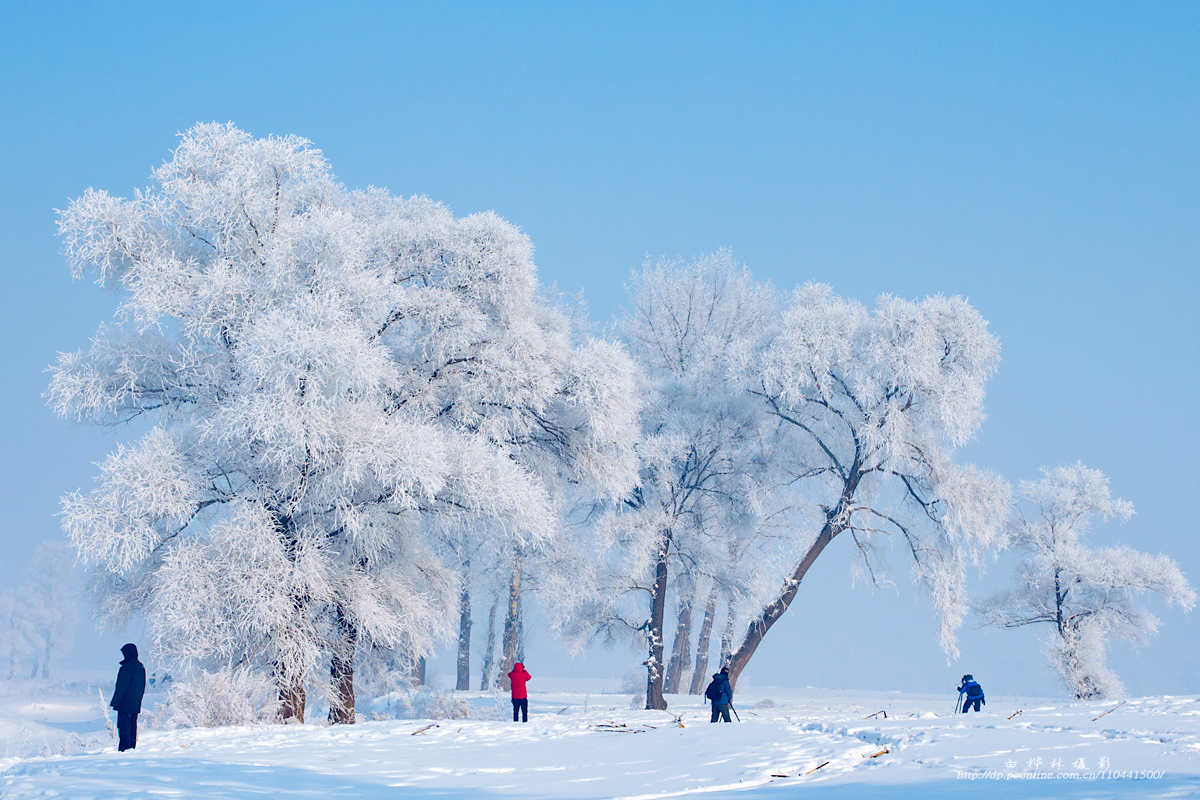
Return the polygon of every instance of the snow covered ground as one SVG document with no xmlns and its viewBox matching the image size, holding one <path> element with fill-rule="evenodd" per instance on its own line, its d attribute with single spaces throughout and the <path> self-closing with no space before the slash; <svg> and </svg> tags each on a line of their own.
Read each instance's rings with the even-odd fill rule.
<svg viewBox="0 0 1200 800">
<path fill-rule="evenodd" d="M 1200 697 L 1140 697 L 1123 703 L 1069 703 L 1059 700 L 992 697 L 983 714 L 951 715 L 954 697 L 827 690 L 761 689 L 738 695 L 741 724 L 711 725 L 699 698 L 670 697 L 673 713 L 682 715 L 683 728 L 673 723 L 672 714 L 630 710 L 630 696 L 563 690 L 531 693 L 531 721 L 525 726 L 497 720 L 388 720 L 333 727 L 321 724 L 143 732 L 136 752 L 119 755 L 108 736 L 100 703 L 81 698 L 0 699 L 0 735 L 11 753 L 0 762 L 0 797 L 94 798 L 248 797 L 581 798 L 649 798 L 715 794 L 732 798 L 953 798 L 1047 798 L 1200 797 Z M 73 753 L 29 757 L 31 736 L 50 744 Z M 486 694 L 471 693 L 473 707 L 506 710 L 507 703 Z M 543 681 L 545 687 L 581 688 L 564 681 Z"/>
</svg>

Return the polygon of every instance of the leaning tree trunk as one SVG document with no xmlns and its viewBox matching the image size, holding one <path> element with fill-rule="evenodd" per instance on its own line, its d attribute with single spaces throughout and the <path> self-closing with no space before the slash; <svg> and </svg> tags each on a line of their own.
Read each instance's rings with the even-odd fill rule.
<svg viewBox="0 0 1200 800">
<path fill-rule="evenodd" d="M 770 628 L 783 616 L 796 596 L 800 584 L 815 561 L 836 536 L 849 526 L 855 493 L 862 476 L 859 460 L 856 456 L 843 487 L 843 491 L 836 506 L 826 512 L 826 519 L 819 534 L 791 575 L 785 582 L 780 595 L 752 620 L 740 646 L 731 656 L 728 666 L 731 686 L 736 686 L 736 681 Z"/>
<path fill-rule="evenodd" d="M 499 684 L 502 691 L 510 691 L 510 679 L 508 674 L 514 667 L 518 655 L 520 632 L 519 628 L 522 569 L 521 559 L 517 557 L 514 562 L 509 588 L 508 606 L 503 630 L 502 647 L 502 658 L 500 666 Z"/>
<path fill-rule="evenodd" d="M 691 636 L 692 608 L 695 598 L 695 586 L 693 585 L 690 595 L 681 603 L 678 614 L 678 620 L 673 642 L 672 652 L 665 675 L 664 688 L 664 694 L 678 694 L 683 674 L 691 665 L 690 636 Z"/>
<path fill-rule="evenodd" d="M 499 597 L 494 599 L 489 613 L 487 638 L 482 667 L 480 686 L 480 691 L 488 691 L 491 687 L 490 677 L 492 672 L 495 647 L 495 618 Z"/>
<path fill-rule="evenodd" d="M 471 605 L 469 583 L 465 578 L 460 594 L 460 618 L 458 647 L 456 691 L 469 691 L 470 665 L 471 615 Z M 469 561 L 465 566 L 469 569 Z"/>
<path fill-rule="evenodd" d="M 358 633 L 356 627 L 346 617 L 340 607 L 335 610 L 336 638 L 332 651 L 330 675 L 331 679 L 332 693 L 328 718 L 331 724 L 353 724 L 355 719 L 354 662 Z"/>
<path fill-rule="evenodd" d="M 664 671 L 663 667 L 664 655 L 664 640 L 663 633 L 666 598 L 668 583 L 668 561 L 670 541 L 670 531 L 665 531 L 656 560 L 654 585 L 651 601 L 651 613 L 647 625 L 648 644 L 646 706 L 646 710 L 666 710 L 668 706 L 663 695 Z"/>
<path fill-rule="evenodd" d="M 704 616 L 697 644 L 696 659 L 689 692 L 692 696 L 702 694 L 707 676 L 709 653 L 711 646 L 711 637 L 718 595 L 718 587 L 715 580 L 706 603 Z"/>
</svg>

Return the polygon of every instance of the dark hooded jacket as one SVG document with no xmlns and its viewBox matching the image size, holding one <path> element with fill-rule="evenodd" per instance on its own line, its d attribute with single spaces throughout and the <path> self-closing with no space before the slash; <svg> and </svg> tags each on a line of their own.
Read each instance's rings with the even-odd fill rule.
<svg viewBox="0 0 1200 800">
<path fill-rule="evenodd" d="M 731 703 L 733 694 L 732 688 L 727 674 L 723 672 L 714 675 L 712 681 L 706 690 L 705 696 L 715 705 L 726 705 Z"/>
<path fill-rule="evenodd" d="M 122 647 L 122 652 L 125 657 L 120 666 L 113 695 L 110 706 L 118 711 L 135 714 L 140 713 L 146 682 L 146 670 L 139 660 L 136 645 L 129 643 Z"/>
</svg>

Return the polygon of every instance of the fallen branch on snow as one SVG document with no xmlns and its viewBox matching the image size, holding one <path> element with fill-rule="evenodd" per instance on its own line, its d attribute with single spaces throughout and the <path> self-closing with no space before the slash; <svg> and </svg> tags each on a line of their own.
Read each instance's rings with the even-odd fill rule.
<svg viewBox="0 0 1200 800">
<path fill-rule="evenodd" d="M 1092 719 L 1093 723 L 1097 721 L 1101 718 L 1111 713 L 1119 708 L 1124 705 L 1127 701 L 1122 700 L 1115 706 L 1107 711 Z"/>
<path fill-rule="evenodd" d="M 588 728 L 598 731 L 628 733 L 639 733 L 645 731 L 634 728 L 631 728 L 624 723 L 601 723 L 597 724 L 589 724 Z"/>
</svg>

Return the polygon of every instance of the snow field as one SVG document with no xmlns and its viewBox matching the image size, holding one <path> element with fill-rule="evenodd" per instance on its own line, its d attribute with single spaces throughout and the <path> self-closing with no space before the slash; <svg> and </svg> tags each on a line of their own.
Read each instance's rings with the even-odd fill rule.
<svg viewBox="0 0 1200 800">
<path fill-rule="evenodd" d="M 711 725 L 699 698 L 672 697 L 672 712 L 682 715 L 683 729 L 674 724 L 670 713 L 628 710 L 629 696 L 558 692 L 532 693 L 530 723 L 489 720 L 388 720 L 333 727 L 321 724 L 142 732 L 137 751 L 119 755 L 112 744 L 72 754 L 21 759 L 0 773 L 0 798 L 56 796 L 96 800 L 161 797 L 373 797 L 654 798 L 716 793 L 733 797 L 998 797 L 1200 797 L 1200 700 L 1196 697 L 1134 698 L 1096 722 L 1091 720 L 1116 703 L 1065 703 L 1061 701 L 990 697 L 986 713 L 951 716 L 952 697 L 822 690 L 767 690 L 738 696 L 742 724 Z M 1065 775 L 1095 773 L 1105 764 L 1109 774 L 1091 779 Z M 489 695 L 472 694 L 473 706 L 493 702 Z M 1142 772 L 1153 778 L 1112 777 Z"/>
<path fill-rule="evenodd" d="M 28 758 L 59 753 L 72 753 L 87 748 L 100 748 L 108 741 L 107 732 L 102 737 L 98 732 L 106 729 L 103 708 L 99 703 L 99 697 L 93 700 L 83 697 L 34 697 L 7 697 L 0 699 L 0 771 Z"/>
</svg>

